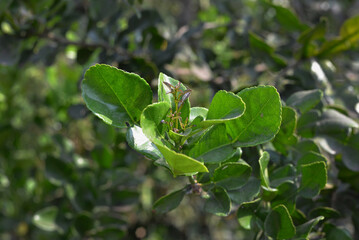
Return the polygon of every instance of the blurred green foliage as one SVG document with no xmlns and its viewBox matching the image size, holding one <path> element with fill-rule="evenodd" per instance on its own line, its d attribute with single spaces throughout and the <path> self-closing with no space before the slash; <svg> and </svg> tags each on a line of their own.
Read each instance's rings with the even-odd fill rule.
<svg viewBox="0 0 359 240">
<path fill-rule="evenodd" d="M 302 239 L 313 226 L 313 232 L 308 239 L 358 239 L 359 235 L 359 188 L 358 139 L 359 89 L 358 18 L 355 14 L 359 6 L 358 0 L 309 1 L 249 0 L 234 1 L 226 0 L 171 1 L 111 0 L 102 1 L 88 0 L 1 0 L 0 8 L 0 239 L 171 239 L 174 235 L 178 239 L 266 239 L 263 234 L 250 226 L 250 219 L 263 219 L 263 213 L 248 214 L 257 204 L 236 196 L 241 209 L 250 209 L 237 217 L 234 213 L 224 218 L 207 214 L 201 200 L 195 197 L 185 198 L 177 209 L 165 215 L 152 213 L 152 205 L 159 197 L 181 187 L 182 177 L 173 179 L 170 173 L 158 168 L 132 150 L 125 142 L 125 132 L 107 125 L 88 113 L 80 93 L 80 85 L 85 70 L 95 63 L 106 63 L 139 74 L 155 89 L 159 72 L 163 72 L 180 80 L 192 89 L 191 101 L 194 106 L 207 106 L 216 91 L 222 89 L 237 92 L 244 88 L 261 84 L 275 85 L 286 104 L 296 109 L 296 114 L 287 111 L 288 122 L 297 117 L 297 128 L 286 125 L 268 149 L 271 156 L 268 166 L 270 184 L 276 185 L 285 171 L 290 172 L 293 166 L 287 165 L 288 156 L 297 161 L 306 157 L 288 153 L 310 151 L 313 156 L 321 152 L 328 160 L 328 183 L 316 198 L 297 198 L 295 211 L 291 212 L 294 226 L 302 226 L 295 237 Z M 297 99 L 316 98 L 315 91 L 304 97 L 295 93 L 321 88 L 323 96 L 315 107 L 303 103 L 298 105 Z M 257 148 L 250 148 L 242 153 L 250 165 L 259 169 Z M 270 216 L 283 212 L 283 201 L 277 197 L 277 205 Z M 269 236 L 286 236 L 288 232 L 271 232 Z M 301 144 L 291 145 L 296 137 L 302 138 Z M 314 235 L 318 228 L 323 235 Z M 280 189 L 286 195 L 288 189 Z"/>
</svg>

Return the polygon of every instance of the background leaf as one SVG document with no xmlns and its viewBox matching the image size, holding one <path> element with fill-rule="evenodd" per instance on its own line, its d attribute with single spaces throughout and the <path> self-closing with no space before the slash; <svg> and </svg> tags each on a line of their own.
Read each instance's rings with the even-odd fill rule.
<svg viewBox="0 0 359 240">
<path fill-rule="evenodd" d="M 332 40 L 326 41 L 322 46 L 317 55 L 317 56 L 321 58 L 328 57 L 335 54 L 339 53 L 339 52 L 347 50 L 352 47 L 358 42 L 359 38 L 359 16 L 355 16 L 345 21 L 340 30 L 340 35 L 336 38 Z"/>
<path fill-rule="evenodd" d="M 35 213 L 33 217 L 33 222 L 35 225 L 36 226 L 45 231 L 54 231 L 58 229 L 59 228 L 57 224 L 56 223 L 56 217 L 58 213 L 58 208 L 53 206 L 49 207 L 47 207 Z"/>
<path fill-rule="evenodd" d="M 319 103 L 323 96 L 323 94 L 321 90 L 308 90 L 306 91 L 300 91 L 295 93 L 288 98 L 286 102 L 288 105 L 294 108 L 297 108 L 302 114 L 305 113 L 314 107 Z"/>
</svg>

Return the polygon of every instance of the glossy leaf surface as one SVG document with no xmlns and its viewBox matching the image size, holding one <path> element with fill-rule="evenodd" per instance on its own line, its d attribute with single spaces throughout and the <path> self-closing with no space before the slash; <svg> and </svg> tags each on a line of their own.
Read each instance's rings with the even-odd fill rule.
<svg viewBox="0 0 359 240">
<path fill-rule="evenodd" d="M 237 219 L 240 225 L 245 229 L 250 230 L 254 224 L 255 222 L 256 215 L 256 211 L 258 208 L 260 202 L 258 198 L 257 200 L 250 202 L 244 203 L 238 208 L 237 215 Z"/>
<path fill-rule="evenodd" d="M 198 172 L 208 172 L 208 170 L 204 164 L 188 156 L 174 151 L 165 146 L 156 144 L 157 147 L 162 154 L 169 165 L 171 169 L 174 176 L 181 175 L 192 175 Z"/>
<path fill-rule="evenodd" d="M 157 148 L 154 143 L 151 142 L 146 136 L 143 132 L 141 127 L 135 126 L 133 127 L 132 127 L 127 130 L 126 139 L 130 147 L 144 155 L 149 158 L 153 160 L 157 160 L 163 157 L 161 153 Z"/>
<path fill-rule="evenodd" d="M 296 232 L 295 239 L 308 239 L 308 236 L 314 226 L 318 224 L 318 222 L 324 219 L 324 217 L 320 216 L 319 217 L 312 219 L 309 221 L 296 227 Z"/>
<path fill-rule="evenodd" d="M 218 185 L 226 189 L 227 190 L 232 190 L 237 189 L 243 186 L 248 180 L 250 176 L 251 172 L 251 168 L 248 164 L 243 161 L 239 162 L 234 162 L 226 163 L 222 165 L 214 171 L 213 177 L 213 181 Z"/>
<path fill-rule="evenodd" d="M 260 192 L 260 180 L 256 178 L 250 178 L 245 185 L 238 189 L 230 191 L 228 191 L 228 194 L 233 201 L 238 204 L 243 204 L 241 203 L 249 202 L 253 201 L 255 197 L 257 197 Z"/>
<path fill-rule="evenodd" d="M 153 208 L 157 213 L 165 213 L 170 211 L 176 208 L 181 202 L 186 193 L 184 188 L 180 190 L 176 191 L 164 196 L 159 199 L 154 203 Z"/>
<path fill-rule="evenodd" d="M 290 215 L 287 209 L 284 205 L 280 205 L 276 207 L 266 216 L 264 228 L 267 235 L 274 238 L 275 239 L 288 239 L 294 236 L 296 231 L 294 226 Z"/>
<path fill-rule="evenodd" d="M 144 134 L 153 142 L 157 144 L 163 144 L 163 140 L 165 132 L 167 129 L 165 124 L 161 122 L 161 121 L 166 119 L 169 112 L 170 108 L 169 104 L 166 102 L 158 102 L 160 103 L 155 103 L 150 105 L 145 108 L 141 116 L 141 127 Z"/>
<path fill-rule="evenodd" d="M 317 162 L 313 163 L 304 165 L 301 165 L 301 170 L 302 176 L 300 186 L 300 195 L 307 198 L 311 198 L 319 194 L 320 190 L 324 188 L 327 180 L 327 172 L 326 168 L 325 163 L 321 162 Z"/>
<path fill-rule="evenodd" d="M 240 118 L 226 122 L 227 131 L 232 138 L 232 141 L 238 146 L 242 147 L 253 146 L 264 143 L 272 139 L 279 130 L 281 119 L 281 104 L 279 95 L 275 88 L 271 86 L 261 86 L 257 87 L 248 88 L 238 93 L 238 97 L 239 95 L 245 103 L 246 107 L 245 113 Z"/>
<path fill-rule="evenodd" d="M 196 117 L 200 116 L 204 119 L 206 119 L 207 118 L 208 110 L 207 108 L 201 107 L 192 107 L 190 110 L 190 114 L 189 121 L 192 122 Z"/>
<path fill-rule="evenodd" d="M 204 209 L 208 212 L 220 216 L 226 216 L 229 214 L 231 206 L 231 202 L 229 197 L 227 193 L 223 188 L 219 187 L 216 187 L 212 189 L 210 193 L 210 197 L 205 203 Z"/>
<path fill-rule="evenodd" d="M 207 163 L 212 163 L 221 162 L 227 159 L 232 156 L 235 152 L 235 148 L 230 145 L 231 141 L 227 134 L 225 134 L 226 128 L 225 124 L 218 124 L 213 126 L 204 132 L 202 136 L 198 139 L 196 144 L 191 148 L 189 152 L 189 156 L 196 158 Z"/>
<path fill-rule="evenodd" d="M 261 184 L 267 188 L 270 188 L 269 183 L 268 173 L 267 168 L 270 158 L 270 156 L 268 152 L 263 152 L 259 160 L 260 172 Z"/>
<path fill-rule="evenodd" d="M 208 126 L 239 118 L 244 113 L 245 109 L 245 105 L 241 98 L 234 94 L 223 90 L 218 91 L 214 97 L 208 110 L 207 117 L 205 121 L 201 122 L 201 126 L 205 127 Z"/>
<path fill-rule="evenodd" d="M 150 87 L 147 82 L 136 74 L 126 72 L 108 65 L 98 64 L 86 71 L 85 77 L 82 83 L 82 87 L 83 97 L 87 106 L 94 114 L 102 119 L 108 124 L 118 127 L 125 128 L 127 122 L 132 125 L 139 122 L 142 110 L 152 102 L 152 92 Z"/>
</svg>

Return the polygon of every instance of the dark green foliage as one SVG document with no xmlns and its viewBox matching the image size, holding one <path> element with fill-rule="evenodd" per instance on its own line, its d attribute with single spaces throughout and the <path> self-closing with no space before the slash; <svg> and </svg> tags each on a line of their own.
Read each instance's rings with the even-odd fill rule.
<svg viewBox="0 0 359 240">
<path fill-rule="evenodd" d="M 359 32 L 358 1 L 266 1 L 178 0 L 174 1 L 58 0 L 0 0 L 0 239 L 172 239 L 174 235 L 179 239 L 359 239 L 359 195 L 359 123 L 358 50 Z"/>
</svg>

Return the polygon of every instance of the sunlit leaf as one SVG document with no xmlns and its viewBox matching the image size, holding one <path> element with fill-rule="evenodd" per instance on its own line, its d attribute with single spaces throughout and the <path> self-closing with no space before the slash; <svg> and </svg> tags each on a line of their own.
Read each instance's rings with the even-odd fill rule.
<svg viewBox="0 0 359 240">
<path fill-rule="evenodd" d="M 125 128 L 127 123 L 132 125 L 139 122 L 141 114 L 143 109 L 152 102 L 152 92 L 150 87 L 147 82 L 136 74 L 126 72 L 108 65 L 101 64 L 97 64 L 86 71 L 85 77 L 82 83 L 82 93 L 87 106 L 94 114 L 102 119 L 108 124 L 118 127 Z"/>
<path fill-rule="evenodd" d="M 245 89 L 238 93 L 238 97 L 239 95 L 245 103 L 246 107 L 245 113 L 240 118 L 226 122 L 227 131 L 232 138 L 236 146 L 243 147 L 253 146 L 264 143 L 274 138 L 279 130 L 281 119 L 281 104 L 279 95 L 275 88 L 271 86 L 259 86 Z"/>
<path fill-rule="evenodd" d="M 223 91 L 218 91 L 214 97 L 208 110 L 207 116 L 205 121 L 201 122 L 201 126 L 204 127 L 209 126 L 215 124 L 222 123 L 230 120 L 237 119 L 244 113 L 245 109 L 245 105 L 241 98 L 233 93 L 222 90 Z"/>
<path fill-rule="evenodd" d="M 41 229 L 45 231 L 54 231 L 58 229 L 59 228 L 56 222 L 56 217 L 58 214 L 58 208 L 54 206 L 52 206 L 43 209 L 35 213 L 32 220 L 33 220 L 34 225 Z"/>
</svg>

